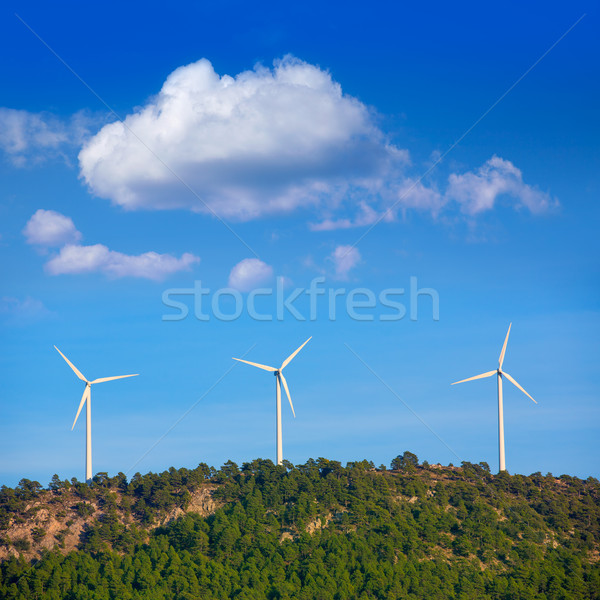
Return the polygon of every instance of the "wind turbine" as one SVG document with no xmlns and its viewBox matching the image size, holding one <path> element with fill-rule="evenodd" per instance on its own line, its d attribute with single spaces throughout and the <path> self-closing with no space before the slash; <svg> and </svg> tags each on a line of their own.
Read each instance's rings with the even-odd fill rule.
<svg viewBox="0 0 600 600">
<path fill-rule="evenodd" d="M 282 372 L 283 370 L 310 340 L 311 336 L 296 350 L 289 356 L 285 359 L 279 369 L 233 357 L 234 360 L 248 364 L 270 372 L 273 372 L 276 378 L 276 448 L 277 464 L 281 465 L 283 460 L 282 451 L 282 432 L 281 409 L 281 383 L 283 385 L 291 407 L 295 419 L 295 413 L 287 382 Z"/>
<path fill-rule="evenodd" d="M 91 434 L 91 385 L 123 378 L 137 376 L 137 374 L 99 378 L 92 381 L 87 380 L 83 375 L 55 345 L 55 348 L 71 368 L 79 379 L 85 382 L 86 384 L 76 415 L 72 427 L 73 430 L 83 406 L 87 400 L 86 411 L 86 464 L 85 475 L 86 483 L 90 483 L 92 478 L 92 457 Z"/>
<path fill-rule="evenodd" d="M 499 434 L 499 459 L 500 471 L 505 471 L 505 455 L 504 432 L 503 403 L 503 385 L 502 380 L 504 376 L 525 394 L 535 403 L 538 404 L 529 393 L 511 376 L 506 372 L 502 370 L 507 344 L 512 324 L 510 322 L 508 330 L 500 355 L 498 369 L 459 381 L 452 383 L 452 385 L 478 379 L 490 377 L 497 374 L 498 404 Z"/>
</svg>

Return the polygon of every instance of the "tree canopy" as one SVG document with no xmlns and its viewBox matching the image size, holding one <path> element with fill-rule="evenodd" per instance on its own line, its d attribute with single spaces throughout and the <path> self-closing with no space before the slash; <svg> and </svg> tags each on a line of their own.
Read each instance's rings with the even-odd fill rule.
<svg viewBox="0 0 600 600">
<path fill-rule="evenodd" d="M 161 474 L 134 475 L 130 481 L 123 475 L 97 474 L 91 486 L 54 477 L 45 491 L 39 483 L 24 480 L 14 489 L 0 489 L 0 523 L 3 545 L 14 554 L 0 565 L 0 598 L 15 600 L 42 598 L 49 600 L 210 599 L 428 599 L 584 599 L 600 597 L 600 571 L 598 559 L 600 483 L 592 478 L 585 481 L 570 476 L 490 474 L 487 464 L 463 463 L 462 467 L 420 466 L 416 455 L 406 451 L 393 460 L 390 472 L 366 460 L 345 465 L 320 457 L 295 466 L 288 462 L 280 466 L 262 458 L 239 466 L 230 460 L 218 470 L 203 464 L 192 470 L 172 468 Z M 25 544 L 9 537 L 16 526 L 27 526 L 41 509 L 63 514 L 66 530 L 78 519 L 87 520 L 76 549 L 66 552 L 55 533 L 55 545 L 37 560 L 27 560 Z M 50 535 L 40 525 L 24 540 L 33 546 Z M 198 510 L 199 494 L 210 499 L 210 509 Z"/>
</svg>

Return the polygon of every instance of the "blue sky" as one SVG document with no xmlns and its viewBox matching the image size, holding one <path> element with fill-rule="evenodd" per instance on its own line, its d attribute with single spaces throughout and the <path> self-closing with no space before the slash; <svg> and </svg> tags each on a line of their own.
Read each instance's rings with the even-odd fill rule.
<svg viewBox="0 0 600 600">
<path fill-rule="evenodd" d="M 538 402 L 537 406 L 510 384 L 505 383 L 505 425 L 508 471 L 600 476 L 597 447 L 600 425 L 598 373 L 599 305 L 598 241 L 600 56 L 597 6 L 584 2 L 486 7 L 476 3 L 411 7 L 393 3 L 304 3 L 300 5 L 189 2 L 167 9 L 162 3 L 82 5 L 8 2 L 0 9 L 1 81 L 0 96 L 0 325 L 3 343 L 0 358 L 0 484 L 15 485 L 23 476 L 46 484 L 53 473 L 83 479 L 84 421 L 69 431 L 83 388 L 53 347 L 57 345 L 88 378 L 140 372 L 139 377 L 92 387 L 94 471 L 135 473 L 275 456 L 274 383 L 268 374 L 231 361 L 232 355 L 276 366 L 309 336 L 314 337 L 286 370 L 297 418 L 283 405 L 284 457 L 297 464 L 318 455 L 344 461 L 367 458 L 380 465 L 407 449 L 430 462 L 486 461 L 497 470 L 497 392 L 493 378 L 452 387 L 451 382 L 495 368 L 509 322 L 513 325 L 504 366 Z M 275 289 L 279 277 L 286 297 L 321 277 L 314 320 L 306 293 L 293 304 L 305 321 L 286 311 L 278 320 L 275 295 L 256 297 L 256 309 L 273 320 L 251 319 L 246 308 L 253 289 Z M 195 318 L 192 296 L 178 296 L 188 307 L 188 317 L 178 320 L 162 298 L 172 290 L 193 288 L 197 280 L 208 289 L 208 321 Z M 209 307 L 218 289 L 235 288 L 242 316 L 220 321 Z M 371 290 L 376 306 L 356 309 L 366 320 L 351 319 L 344 308 L 351 289 Z M 381 291 L 402 288 L 407 314 L 402 319 L 381 320 L 395 311 L 379 302 Z M 418 296 L 416 318 L 411 318 L 410 279 L 438 294 L 440 319 L 434 318 L 431 296 Z M 328 316 L 327 294 L 341 288 L 335 320 Z M 234 311 L 234 297 L 216 295 L 221 312 Z"/>
</svg>

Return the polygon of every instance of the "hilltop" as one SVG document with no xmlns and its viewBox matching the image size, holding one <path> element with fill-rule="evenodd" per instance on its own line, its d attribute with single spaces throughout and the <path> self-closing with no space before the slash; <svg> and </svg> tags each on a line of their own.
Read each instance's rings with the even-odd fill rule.
<svg viewBox="0 0 600 600">
<path fill-rule="evenodd" d="M 392 461 L 393 470 L 364 461 L 346 464 L 322 458 L 299 465 L 276 466 L 270 460 L 256 460 L 239 466 L 230 461 L 217 470 L 202 463 L 194 470 L 172 468 L 162 474 L 135 475 L 129 482 L 123 473 L 113 477 L 99 472 L 91 485 L 54 477 L 46 490 L 38 483 L 23 479 L 15 489 L 0 489 L 0 598 L 153 600 L 170 598 L 309 599 L 426 598 L 571 599 L 600 597 L 600 482 L 567 476 L 491 474 L 486 464 L 463 463 L 461 467 L 419 464 L 416 456 L 407 451 Z"/>
</svg>

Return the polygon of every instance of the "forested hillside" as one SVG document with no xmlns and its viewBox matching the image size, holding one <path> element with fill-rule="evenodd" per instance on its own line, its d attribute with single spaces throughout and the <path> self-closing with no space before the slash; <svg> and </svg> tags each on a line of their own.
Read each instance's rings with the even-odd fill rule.
<svg viewBox="0 0 600 600">
<path fill-rule="evenodd" d="M 346 464 L 324 459 L 310 460 L 305 464 L 276 466 L 269 460 L 258 460 L 238 466 L 230 461 L 218 470 L 206 465 L 134 477 L 97 475 L 91 486 L 54 477 L 47 489 L 25 479 L 14 489 L 3 487 L 0 491 L 0 598 L 57 600 L 70 599 L 242 599 L 472 599 L 491 598 L 500 600 L 600 598 L 600 483 L 595 479 L 582 480 L 568 476 L 491 474 L 486 464 L 463 463 L 462 467 L 419 464 L 415 455 L 407 452 L 392 461 L 392 470 L 366 461 Z"/>
</svg>

